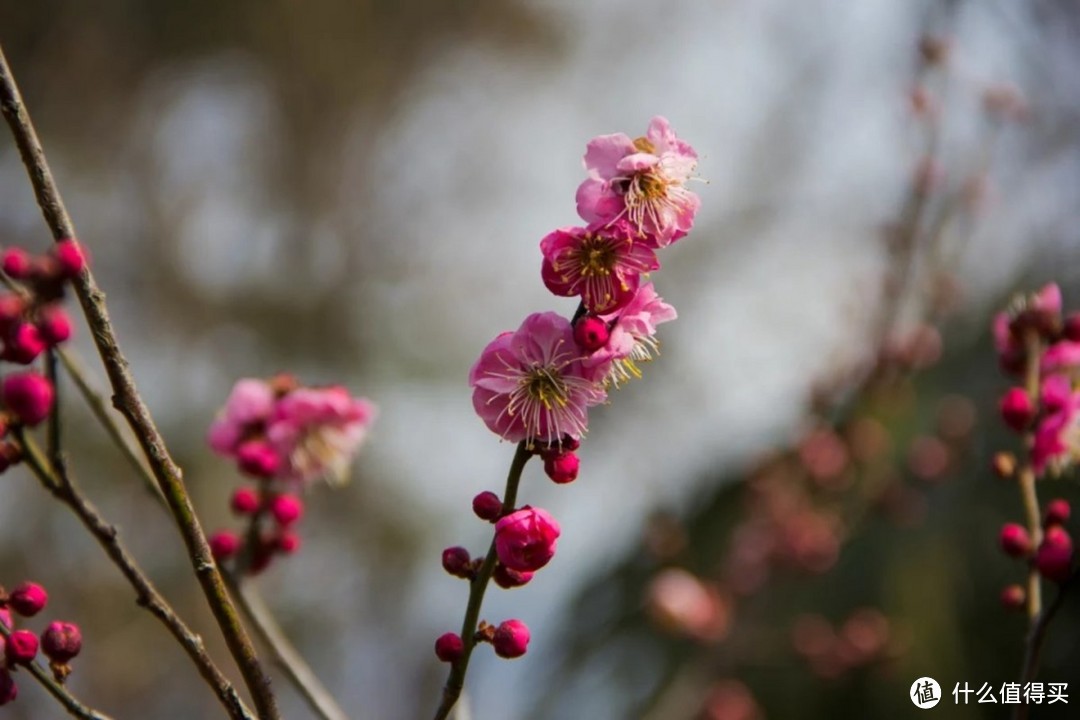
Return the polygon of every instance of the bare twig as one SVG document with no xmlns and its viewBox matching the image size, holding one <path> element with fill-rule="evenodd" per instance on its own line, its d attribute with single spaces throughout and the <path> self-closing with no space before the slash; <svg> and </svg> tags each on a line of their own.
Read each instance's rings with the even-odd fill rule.
<svg viewBox="0 0 1080 720">
<path fill-rule="evenodd" d="M 252 720 L 252 716 L 234 688 L 208 655 L 201 638 L 190 630 L 156 589 L 121 541 L 117 529 L 104 519 L 93 504 L 86 499 L 63 468 L 52 469 L 38 445 L 20 429 L 16 435 L 26 463 L 45 488 L 75 513 L 136 591 L 137 603 L 161 621 L 184 649 L 195 664 L 200 674 L 213 689 L 233 720 Z"/>
<path fill-rule="evenodd" d="M 1067 580 L 1060 585 L 1058 592 L 1054 599 L 1038 617 L 1032 626 L 1025 641 L 1025 652 L 1020 682 L 1024 684 L 1032 682 L 1037 676 L 1041 652 L 1045 641 L 1048 628 L 1062 604 L 1069 588 L 1076 580 L 1078 576 L 1075 571 Z M 1013 720 L 1025 720 L 1028 716 L 1028 704 L 1024 703 L 1017 706 L 1014 711 Z"/>
<path fill-rule="evenodd" d="M 56 681 L 50 672 L 45 669 L 41 664 L 35 661 L 18 667 L 26 669 L 67 711 L 71 716 L 85 720 L 112 720 L 111 717 L 82 703 L 62 684 Z M 0 633 L 6 640 L 12 631 L 0 622 Z"/>
<path fill-rule="evenodd" d="M 251 641 L 239 618 L 220 571 L 215 562 L 183 481 L 181 471 L 172 458 L 147 408 L 139 395 L 126 358 L 121 351 L 105 305 L 104 296 L 87 268 L 73 283 L 113 390 L 113 404 L 127 420 L 139 443 L 183 537 L 196 576 L 229 648 L 253 697 L 260 718 L 275 720 L 280 717 L 267 675 L 263 671 Z M 52 176 L 46 158 L 5 57 L 0 48 L 0 108 L 11 129 L 46 223 L 56 240 L 75 237 L 75 230 Z"/>
</svg>

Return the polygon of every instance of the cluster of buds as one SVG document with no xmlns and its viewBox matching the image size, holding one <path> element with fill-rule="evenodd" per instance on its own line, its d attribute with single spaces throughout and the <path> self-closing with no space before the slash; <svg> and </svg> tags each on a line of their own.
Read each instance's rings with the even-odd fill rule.
<svg viewBox="0 0 1080 720">
<path fill-rule="evenodd" d="M 607 400 L 607 391 L 642 375 L 640 364 L 657 355 L 656 325 L 676 318 L 675 310 L 661 299 L 645 275 L 660 268 L 657 252 L 686 236 L 692 227 L 701 200 L 686 187 L 697 166 L 697 153 L 674 133 L 665 118 L 655 117 L 643 136 L 634 139 L 622 133 L 599 136 L 588 142 L 583 162 L 588 175 L 576 192 L 577 211 L 586 225 L 558 228 L 540 240 L 542 281 L 555 295 L 580 299 L 572 320 L 553 312 L 531 314 L 516 331 L 502 333 L 486 346 L 469 373 L 474 408 L 488 428 L 505 440 L 518 443 L 542 458 L 547 476 L 557 484 L 568 484 L 578 477 L 580 461 L 576 452 L 588 425 L 588 409 Z M 524 585 L 553 557 L 560 530 L 554 518 L 541 508 L 508 506 L 492 491 L 477 495 L 472 506 L 478 517 L 494 524 L 497 561 L 492 577 L 498 585 L 506 589 Z M 516 657 L 524 653 L 529 631 L 520 620 L 509 620 L 495 627 L 482 622 L 472 640 L 492 642 L 501 657 Z M 466 549 L 454 546 L 443 552 L 443 567 L 453 576 L 473 580 L 484 560 L 471 557 Z M 438 658 L 453 663 L 463 654 L 463 638 L 448 632 L 435 643 Z"/>
<path fill-rule="evenodd" d="M 377 412 L 374 405 L 365 398 L 353 397 L 343 386 L 317 387 L 302 386 L 294 376 L 282 374 L 268 380 L 244 379 L 237 382 L 208 434 L 209 445 L 219 454 L 235 461 L 240 472 L 254 483 L 237 489 L 230 498 L 231 511 L 248 522 L 244 536 L 225 529 L 210 536 L 211 551 L 219 562 L 234 558 L 240 571 L 253 574 L 263 571 L 276 555 L 293 555 L 301 544 L 295 528 L 305 509 L 299 493 L 320 478 L 338 486 L 347 480 L 350 464 L 366 437 Z"/>
<path fill-rule="evenodd" d="M 82 645 L 81 630 L 73 623 L 52 621 L 39 636 L 26 629 L 15 629 L 13 617 L 29 618 L 37 615 L 47 606 L 48 598 L 46 590 L 39 584 L 25 581 L 9 593 L 0 588 L 0 623 L 6 632 L 0 638 L 0 652 L 3 658 L 3 664 L 0 668 L 0 706 L 16 699 L 18 690 L 13 675 L 19 666 L 26 665 L 34 661 L 40 651 L 48 658 L 50 667 L 56 680 L 62 684 L 71 672 L 69 662 L 79 654 Z"/>
<path fill-rule="evenodd" d="M 1080 312 L 1063 317 L 1061 292 L 1057 284 L 1048 284 L 1036 293 L 1016 298 L 1006 310 L 996 315 L 992 327 L 999 365 L 1006 374 L 1024 379 L 1025 384 L 1008 388 L 999 399 L 999 410 L 1002 421 L 1009 429 L 1025 438 L 1027 457 L 1021 464 L 1013 454 L 1002 452 L 994 456 L 993 466 L 996 473 L 1004 478 L 1017 478 L 1029 472 L 1034 480 L 1058 475 L 1072 465 L 1080 455 L 1080 393 L 1074 385 L 1080 366 Z M 1065 526 L 1070 514 L 1068 501 L 1057 499 L 1047 503 L 1041 526 L 1027 527 L 1014 523 L 1005 523 L 999 535 L 1000 548 L 1009 556 L 1030 562 L 1045 579 L 1062 583 L 1072 575 L 1073 542 Z M 1009 608 L 1023 607 L 1026 603 L 1025 590 L 1019 585 L 1011 585 L 1002 590 L 1002 603 Z"/>
<path fill-rule="evenodd" d="M 62 306 L 66 284 L 82 273 L 86 266 L 85 252 L 74 238 L 58 241 L 46 254 L 35 256 L 18 247 L 8 247 L 0 256 L 0 265 L 9 282 L 10 290 L 0 294 L 0 359 L 21 366 L 29 366 L 43 353 L 69 339 L 72 334 L 72 322 Z M 0 385 L 0 400 L 4 406 L 0 418 L 0 472 L 21 459 L 17 446 L 5 439 L 11 427 L 17 425 L 31 427 L 43 422 L 52 411 L 56 393 L 49 380 L 33 369 L 7 375 Z"/>
</svg>

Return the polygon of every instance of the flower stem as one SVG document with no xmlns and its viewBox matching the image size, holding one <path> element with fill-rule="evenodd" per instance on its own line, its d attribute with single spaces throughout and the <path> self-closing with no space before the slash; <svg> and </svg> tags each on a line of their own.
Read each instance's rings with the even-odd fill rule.
<svg viewBox="0 0 1080 720">
<path fill-rule="evenodd" d="M 1018 480 L 1028 528 L 1033 547 L 1037 549 L 1042 541 L 1041 513 L 1035 485 L 1036 479 L 1031 457 L 1031 450 L 1034 440 L 1033 432 L 1028 431 L 1024 438 L 1027 454 L 1024 464 L 1018 472 Z M 1041 354 L 1041 342 L 1036 332 L 1029 332 L 1025 340 L 1026 347 L 1025 388 L 1032 403 L 1038 402 L 1040 381 L 1039 370 Z M 1027 589 L 1027 612 L 1031 626 L 1036 625 L 1041 609 L 1041 583 L 1039 574 L 1034 564 L 1028 570 Z"/>
<path fill-rule="evenodd" d="M 442 699 L 433 720 L 446 720 L 461 694 L 471 654 L 476 645 L 475 634 L 484 595 L 496 565 L 497 559 L 494 538 L 486 556 L 476 575 L 470 582 L 470 592 L 461 631 L 463 649 L 461 657 L 451 665 L 450 673 L 443 690 Z M 518 445 L 510 467 L 504 493 L 502 511 L 504 515 L 513 510 L 523 469 L 534 452 L 527 447 L 526 441 L 522 441 Z"/>
</svg>

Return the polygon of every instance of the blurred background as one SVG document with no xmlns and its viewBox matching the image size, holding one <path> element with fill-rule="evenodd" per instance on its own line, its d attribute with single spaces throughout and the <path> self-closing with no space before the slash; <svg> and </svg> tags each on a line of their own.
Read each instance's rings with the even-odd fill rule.
<svg viewBox="0 0 1080 720">
<path fill-rule="evenodd" d="M 534 633 L 527 658 L 506 663 L 479 649 L 469 673 L 464 719 L 916 718 L 907 693 L 915 677 L 998 686 L 1019 674 L 1025 618 L 1001 610 L 997 594 L 1023 570 L 995 549 L 999 524 L 1022 517 L 1017 488 L 988 472 L 989 455 L 1018 443 L 997 426 L 995 398 L 1005 386 L 988 339 L 989 316 L 1015 292 L 1059 280 L 1068 304 L 1080 291 L 1080 12 L 1066 0 L 964 2 L 943 0 L 641 2 L 296 0 L 151 2 L 0 1 L 0 35 L 149 406 L 171 443 L 208 530 L 234 525 L 226 503 L 239 478 L 204 445 L 205 430 L 236 378 L 292 370 L 308 383 L 341 382 L 380 405 L 380 418 L 346 488 L 310 492 L 301 552 L 255 581 L 289 634 L 353 719 L 397 720 L 431 715 L 446 671 L 431 653 L 435 636 L 460 626 L 467 587 L 440 570 L 440 549 L 460 543 L 480 553 L 491 533 L 468 509 L 474 493 L 501 489 L 513 447 L 497 440 L 472 413 L 466 373 L 484 344 L 534 311 L 575 309 L 540 283 L 538 240 L 553 228 L 573 224 L 584 143 L 601 132 L 639 133 L 660 113 L 699 151 L 702 207 L 694 234 L 664 253 L 655 284 L 681 317 L 660 330 L 664 354 L 593 416 L 578 482 L 558 488 L 528 466 L 521 500 L 548 508 L 563 525 L 557 558 L 526 588 L 488 593 L 483 618 L 522 617 Z M 34 578 L 51 590 L 50 616 L 81 622 L 86 644 L 69 684 L 81 698 L 118 718 L 218 718 L 221 710 L 186 659 L 76 522 L 20 469 L 0 482 L 0 584 Z M 71 392 L 66 397 L 72 465 L 88 492 L 129 541 L 140 561 L 235 677 L 169 520 L 158 510 Z M 7 132 L 0 137 L 0 242 L 42 250 L 50 240 Z M 1042 679 L 1080 685 L 1080 601 L 1066 600 L 1045 651 Z M 27 677 L 6 717 L 54 718 L 62 711 Z M 1000 705 L 955 706 L 947 695 L 939 717 L 1005 717 Z M 310 717 L 301 700 L 275 671 L 284 717 Z M 1042 485 L 1043 496 L 1078 497 L 1074 480 Z M 84 327 L 75 347 L 93 358 Z"/>
</svg>

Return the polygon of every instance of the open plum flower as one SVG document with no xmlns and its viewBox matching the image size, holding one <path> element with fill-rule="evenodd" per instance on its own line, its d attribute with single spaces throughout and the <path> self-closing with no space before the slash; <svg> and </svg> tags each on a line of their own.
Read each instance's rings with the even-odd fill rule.
<svg viewBox="0 0 1080 720">
<path fill-rule="evenodd" d="M 677 137 L 665 117 L 657 116 L 652 119 L 644 136 L 633 139 L 623 133 L 598 136 L 588 143 L 584 161 L 589 176 L 578 188 L 576 197 L 578 214 L 589 223 L 607 223 L 625 217 L 639 233 L 658 248 L 664 247 L 684 236 L 691 230 L 701 199 L 685 187 L 697 165 L 697 154 L 690 145 Z"/>
<path fill-rule="evenodd" d="M 469 375 L 469 383 L 473 390 L 473 405 L 479 416 L 492 431 L 509 441 L 538 441 L 543 444 L 558 444 L 564 437 L 579 438 L 587 431 L 587 409 L 603 401 L 607 395 L 602 386 L 594 381 L 582 363 L 581 352 L 574 340 L 571 322 L 556 313 L 546 312 L 529 315 L 517 331 L 503 333 L 485 347 Z"/>
<path fill-rule="evenodd" d="M 337 485 L 345 481 L 350 463 L 366 437 L 376 416 L 376 407 L 365 398 L 352 396 L 343 386 L 315 387 L 300 387 L 293 377 L 281 376 L 272 380 L 242 379 L 236 383 L 223 409 L 208 431 L 210 447 L 223 456 L 236 458 L 241 469 L 249 475 L 307 483 L 322 477 Z"/>
<path fill-rule="evenodd" d="M 606 343 L 584 359 L 584 363 L 591 376 L 603 382 L 618 387 L 632 379 L 642 377 L 638 363 L 650 361 L 659 352 L 659 344 L 655 337 L 658 324 L 677 319 L 677 312 L 657 294 L 651 282 L 640 287 L 628 304 L 617 312 L 599 316 L 610 328 Z"/>
<path fill-rule="evenodd" d="M 609 225 L 593 224 L 587 228 L 577 227 L 562 228 L 547 235 L 540 244 L 543 255 L 542 278 L 548 289 L 560 296 L 579 296 L 586 309 L 594 314 L 609 313 L 623 306 L 632 299 L 640 283 L 641 275 L 660 268 L 654 249 L 640 239 L 635 242 L 636 231 L 625 221 L 619 220 Z"/>
</svg>

